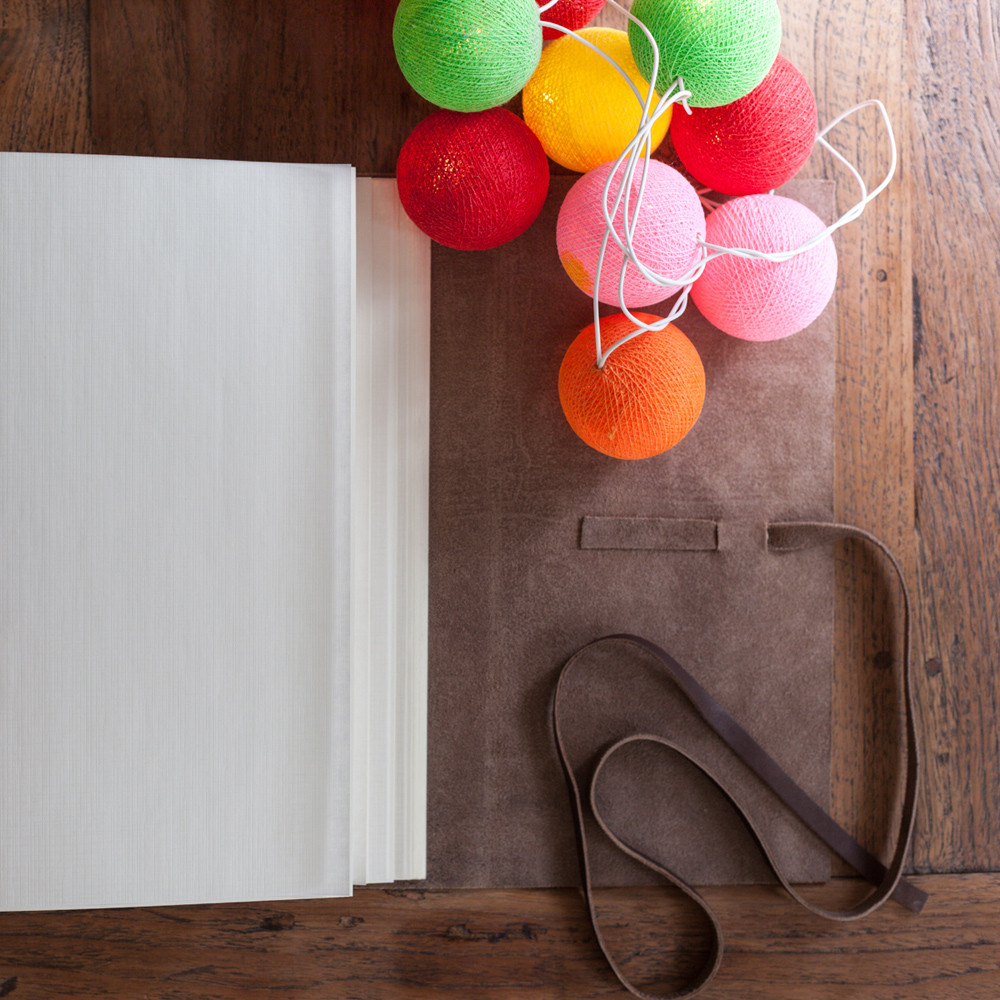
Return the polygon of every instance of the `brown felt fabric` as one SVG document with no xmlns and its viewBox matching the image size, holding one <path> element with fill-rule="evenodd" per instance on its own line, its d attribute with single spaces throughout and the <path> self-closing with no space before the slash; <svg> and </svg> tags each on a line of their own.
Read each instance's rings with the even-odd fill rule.
<svg viewBox="0 0 1000 1000">
<path fill-rule="evenodd" d="M 640 462 L 616 462 L 577 440 L 561 414 L 556 387 L 558 368 L 568 344 L 590 320 L 591 304 L 565 276 L 555 255 L 554 220 L 571 178 L 554 178 L 546 209 L 530 232 L 502 248 L 476 254 L 433 248 L 428 885 L 436 886 L 570 885 L 579 882 L 569 801 L 549 726 L 549 702 L 560 667 L 581 646 L 605 633 L 630 632 L 646 637 L 675 656 L 821 805 L 828 801 L 833 569 L 830 549 L 767 552 L 764 523 L 779 520 L 828 520 L 832 517 L 834 334 L 830 309 L 806 331 L 780 342 L 752 344 L 725 337 L 691 309 L 677 324 L 692 339 L 706 364 L 707 394 L 703 415 L 685 440 L 663 456 Z M 578 710 L 593 715 L 592 747 L 638 729 L 676 740 L 732 779 L 792 882 L 828 878 L 830 853 L 721 749 L 670 684 L 644 676 L 642 663 L 604 663 L 597 655 L 574 694 Z M 764 868 L 737 820 L 691 768 L 643 762 L 641 753 L 619 787 L 639 801 L 633 835 L 651 843 L 678 873 L 695 884 L 759 880 Z M 648 880 L 628 859 L 600 849 L 592 860 L 598 885 Z M 829 219 L 833 187 L 822 182 L 793 182 L 786 191 Z"/>
</svg>

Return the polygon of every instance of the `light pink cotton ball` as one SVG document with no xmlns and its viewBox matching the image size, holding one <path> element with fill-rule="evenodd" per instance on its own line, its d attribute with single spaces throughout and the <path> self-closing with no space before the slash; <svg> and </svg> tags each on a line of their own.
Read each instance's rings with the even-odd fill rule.
<svg viewBox="0 0 1000 1000">
<path fill-rule="evenodd" d="M 705 236 L 705 219 L 698 196 L 691 184 L 676 170 L 655 159 L 649 163 L 644 197 L 633 237 L 633 245 L 640 261 L 653 272 L 673 278 L 683 277 L 700 259 L 699 239 Z M 596 269 L 605 228 L 601 204 L 603 188 L 613 164 L 607 163 L 595 168 L 581 177 L 568 192 L 560 209 L 557 226 L 557 247 L 560 259 L 572 280 L 588 295 L 593 294 Z M 675 286 L 661 286 L 648 280 L 629 262 L 624 289 L 624 304 L 630 308 L 642 307 L 664 300 L 680 290 Z M 610 238 L 601 274 L 599 301 L 619 306 L 618 285 L 623 253 Z M 622 172 L 618 172 L 609 189 L 608 210 L 612 207 L 621 185 Z M 633 178 L 630 197 L 633 208 L 638 197 L 642 168 L 640 164 Z M 623 208 L 621 204 L 614 220 L 616 232 L 624 238 Z"/>
<path fill-rule="evenodd" d="M 832 239 L 828 236 L 815 247 L 784 262 L 755 260 L 728 254 L 711 259 L 690 293 L 700 312 L 717 328 L 737 338 L 755 341 L 779 340 L 802 330 L 820 315 L 832 295 L 837 278 L 837 255 Z M 795 249 L 826 228 L 821 219 L 800 203 L 783 196 L 764 194 L 735 198 L 709 214 L 706 224 L 706 242 L 714 245 L 771 252 Z"/>
</svg>

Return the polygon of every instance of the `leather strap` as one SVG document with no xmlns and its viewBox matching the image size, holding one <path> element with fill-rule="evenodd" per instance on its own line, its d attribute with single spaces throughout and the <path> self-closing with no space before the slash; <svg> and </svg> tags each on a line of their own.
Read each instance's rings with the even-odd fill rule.
<svg viewBox="0 0 1000 1000">
<path fill-rule="evenodd" d="M 845 538 L 860 539 L 883 553 L 896 575 L 903 604 L 903 638 L 901 674 L 905 720 L 906 770 L 900 821 L 890 862 L 884 866 L 834 821 L 676 660 L 658 646 L 638 636 L 623 634 L 609 635 L 587 645 L 568 660 L 560 674 L 553 699 L 553 727 L 558 750 L 570 790 L 578 839 L 584 895 L 597 940 L 612 970 L 626 990 L 643 1000 L 684 1000 L 699 994 L 719 970 L 723 951 L 723 934 L 717 918 L 700 894 L 663 863 L 632 847 L 620 831 L 613 830 L 600 811 L 598 793 L 608 762 L 632 744 L 644 744 L 684 758 L 706 775 L 738 812 L 782 886 L 806 909 L 830 920 L 849 921 L 868 915 L 890 898 L 918 913 L 928 896 L 901 877 L 912 837 L 919 780 L 919 758 L 910 670 L 910 601 L 903 574 L 893 554 L 874 535 L 852 526 L 819 522 L 784 522 L 767 524 L 767 545 L 772 552 L 788 552 Z M 802 822 L 874 886 L 869 896 L 843 912 L 825 909 L 803 898 L 784 876 L 754 822 L 732 789 L 675 743 L 663 737 L 646 733 L 629 734 L 606 748 L 597 761 L 586 793 L 591 817 L 616 847 L 681 890 L 703 910 L 711 926 L 711 949 L 699 973 L 685 988 L 665 996 L 644 992 L 629 981 L 611 953 L 599 924 L 594 898 L 585 825 L 584 799 L 564 744 L 567 722 L 560 713 L 565 680 L 583 655 L 595 645 L 608 643 L 637 647 L 654 656 L 707 723 L 752 771 L 775 793 Z"/>
</svg>

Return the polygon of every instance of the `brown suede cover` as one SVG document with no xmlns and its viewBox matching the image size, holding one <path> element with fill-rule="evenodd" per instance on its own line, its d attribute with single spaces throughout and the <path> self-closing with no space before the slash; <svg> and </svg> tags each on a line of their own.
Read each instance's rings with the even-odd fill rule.
<svg viewBox="0 0 1000 1000">
<path fill-rule="evenodd" d="M 555 177 L 542 216 L 525 235 L 494 251 L 467 253 L 434 246 L 432 263 L 432 347 L 428 887 L 569 886 L 579 882 L 571 810 L 550 727 L 550 703 L 557 672 L 573 651 L 605 633 L 636 632 L 670 651 L 822 806 L 828 803 L 833 554 L 825 548 L 778 554 L 764 550 L 767 520 L 829 520 L 832 516 L 834 366 L 835 350 L 832 308 L 803 333 L 773 343 L 748 343 L 720 334 L 690 308 L 677 325 L 693 340 L 705 363 L 708 395 L 699 421 L 683 442 L 662 456 L 639 462 L 615 461 L 585 446 L 571 431 L 559 407 L 556 373 L 568 344 L 591 319 L 591 303 L 568 279 L 557 260 L 554 233 L 559 204 L 574 178 Z M 829 853 L 717 743 L 668 681 L 651 673 L 648 663 L 594 654 L 569 691 L 578 722 L 572 744 L 583 760 L 614 738 L 638 729 L 672 737 L 727 776 L 764 829 L 790 880 L 819 881 L 829 877 Z M 640 752 L 615 774 L 615 811 L 638 844 L 695 885 L 757 880 L 765 871 L 733 813 L 690 767 Z M 636 865 L 592 839 L 599 885 L 648 881 Z M 832 184 L 793 181 L 783 190 L 829 220 L 833 210 Z"/>
</svg>

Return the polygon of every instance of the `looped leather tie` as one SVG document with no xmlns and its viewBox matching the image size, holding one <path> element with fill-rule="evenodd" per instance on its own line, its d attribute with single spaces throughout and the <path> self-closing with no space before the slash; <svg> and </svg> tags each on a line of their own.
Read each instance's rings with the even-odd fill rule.
<svg viewBox="0 0 1000 1000">
<path fill-rule="evenodd" d="M 926 901 L 926 894 L 901 877 L 913 832 L 919 776 L 919 759 L 910 670 L 910 601 L 903 574 L 893 554 L 874 535 L 852 526 L 817 522 L 785 522 L 766 525 L 768 549 L 782 553 L 847 538 L 859 539 L 877 548 L 888 560 L 898 580 L 903 606 L 903 640 L 901 671 L 905 719 L 906 769 L 902 807 L 892 855 L 886 866 L 868 852 L 823 810 L 748 733 L 672 656 L 650 641 L 630 634 L 613 634 L 589 643 L 569 659 L 559 675 L 552 707 L 554 735 L 571 794 L 579 848 L 584 895 L 595 934 L 606 960 L 625 989 L 643 1000 L 685 1000 L 700 993 L 718 971 L 723 955 L 723 931 L 713 911 L 697 891 L 663 863 L 631 845 L 623 831 L 613 829 L 600 809 L 599 788 L 607 780 L 608 762 L 635 744 L 684 758 L 706 776 L 738 813 L 780 883 L 798 903 L 815 914 L 836 921 L 849 921 L 868 915 L 890 898 L 918 913 Z M 802 897 L 781 872 L 762 835 L 736 794 L 715 774 L 676 743 L 662 736 L 646 733 L 629 734 L 607 746 L 595 764 L 585 793 L 590 813 L 602 831 L 617 848 L 682 891 L 702 909 L 712 927 L 709 956 L 692 982 L 683 989 L 663 997 L 642 991 L 627 979 L 609 949 L 599 925 L 594 897 L 585 824 L 584 798 L 566 748 L 565 737 L 568 727 L 561 711 L 566 680 L 586 652 L 601 644 L 616 644 L 650 653 L 711 728 L 741 760 L 815 834 L 874 886 L 868 897 L 847 910 L 837 911 L 821 908 Z"/>
</svg>

